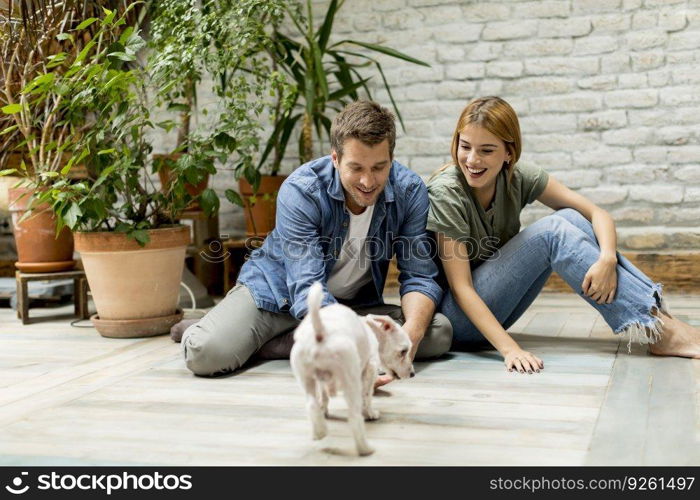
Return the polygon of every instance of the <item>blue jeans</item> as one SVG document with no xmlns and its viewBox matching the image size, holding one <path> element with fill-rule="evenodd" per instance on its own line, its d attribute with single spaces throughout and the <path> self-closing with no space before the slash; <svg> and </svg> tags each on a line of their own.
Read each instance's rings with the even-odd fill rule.
<svg viewBox="0 0 700 500">
<path fill-rule="evenodd" d="M 505 329 L 514 324 L 534 300 L 553 271 L 557 272 L 573 290 L 596 309 L 616 334 L 625 333 L 630 334 L 630 344 L 633 339 L 645 343 L 653 342 L 658 339 L 660 325 L 658 319 L 650 313 L 655 309 L 666 311 L 661 294 L 661 285 L 654 283 L 618 252 L 617 276 L 618 284 L 614 300 L 609 304 L 598 304 L 584 294 L 581 288 L 586 272 L 599 258 L 600 250 L 590 222 L 574 209 L 562 209 L 530 225 L 509 241 L 491 258 L 472 271 L 472 279 L 475 290 Z M 468 318 L 457 303 L 451 291 L 444 296 L 439 309 L 450 321 L 453 327 L 453 350 L 473 350 L 488 347 L 489 343 Z"/>
</svg>

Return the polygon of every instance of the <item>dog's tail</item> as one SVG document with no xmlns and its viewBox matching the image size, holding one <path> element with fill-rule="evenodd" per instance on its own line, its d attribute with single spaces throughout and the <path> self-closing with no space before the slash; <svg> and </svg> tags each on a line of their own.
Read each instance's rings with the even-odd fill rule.
<svg viewBox="0 0 700 500">
<path fill-rule="evenodd" d="M 314 282 L 310 288 L 307 299 L 308 309 L 308 313 L 311 319 L 312 324 L 317 342 L 320 342 L 324 339 L 325 331 L 320 318 L 320 310 L 323 297 L 323 287 L 320 282 Z"/>
</svg>

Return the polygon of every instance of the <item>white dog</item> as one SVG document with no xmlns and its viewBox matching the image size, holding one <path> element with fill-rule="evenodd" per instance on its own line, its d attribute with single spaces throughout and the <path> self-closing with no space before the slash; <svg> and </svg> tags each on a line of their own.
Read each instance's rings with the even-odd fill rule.
<svg viewBox="0 0 700 500">
<path fill-rule="evenodd" d="M 360 317 L 350 308 L 340 304 L 334 304 L 321 309 L 323 290 L 321 283 L 317 282 L 311 286 L 308 297 L 308 314 L 294 332 L 294 343 L 290 356 L 292 369 L 307 396 L 307 407 L 312 424 L 313 439 L 322 439 L 327 433 L 326 420 L 329 396 L 334 396 L 337 389 L 342 390 L 347 401 L 349 422 L 355 439 L 357 450 L 360 455 L 370 455 L 374 450 L 368 445 L 365 434 L 364 419 L 373 420 L 379 418 L 379 412 L 371 408 L 374 384 L 380 365 L 387 372 L 400 379 L 415 376 L 410 356 L 411 341 L 406 332 L 390 317 L 371 315 Z"/>
</svg>

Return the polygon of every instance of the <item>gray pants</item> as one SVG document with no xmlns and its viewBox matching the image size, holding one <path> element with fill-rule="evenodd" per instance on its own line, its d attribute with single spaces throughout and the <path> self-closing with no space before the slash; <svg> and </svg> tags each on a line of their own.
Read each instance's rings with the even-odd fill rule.
<svg viewBox="0 0 700 500">
<path fill-rule="evenodd" d="M 238 284 L 222 300 L 197 323 L 190 326 L 184 333 L 181 342 L 187 367 L 196 375 L 209 376 L 230 372 L 239 368 L 268 341 L 277 336 L 293 330 L 300 322 L 287 313 L 274 313 L 258 309 L 246 285 Z M 436 313 L 418 348 L 416 359 L 424 359 L 440 356 L 449 350 L 452 340 L 452 326 L 444 315 Z M 380 305 L 381 306 L 353 308 L 359 315 L 374 314 L 386 314 L 402 324 L 404 320 L 400 306 L 391 305 Z"/>
</svg>

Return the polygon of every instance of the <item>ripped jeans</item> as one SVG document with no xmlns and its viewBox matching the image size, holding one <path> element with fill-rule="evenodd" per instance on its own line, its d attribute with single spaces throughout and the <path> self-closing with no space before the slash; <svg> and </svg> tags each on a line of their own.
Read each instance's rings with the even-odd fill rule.
<svg viewBox="0 0 700 500">
<path fill-rule="evenodd" d="M 617 253 L 617 291 L 611 304 L 598 304 L 583 293 L 581 288 L 586 272 L 599 258 L 600 250 L 590 222 L 576 210 L 567 208 L 559 210 L 527 227 L 509 241 L 491 258 L 472 271 L 472 279 L 475 290 L 505 329 L 514 324 L 536 298 L 553 270 L 579 295 L 598 311 L 616 334 L 629 334 L 629 347 L 633 341 L 652 344 L 658 340 L 661 330 L 662 320 L 651 314 L 654 310 L 667 312 L 661 293 L 662 286 L 653 282 L 622 255 Z M 488 347 L 489 343 L 467 317 L 450 291 L 444 297 L 439 309 L 450 321 L 453 327 L 453 350 L 472 350 Z"/>
</svg>

